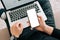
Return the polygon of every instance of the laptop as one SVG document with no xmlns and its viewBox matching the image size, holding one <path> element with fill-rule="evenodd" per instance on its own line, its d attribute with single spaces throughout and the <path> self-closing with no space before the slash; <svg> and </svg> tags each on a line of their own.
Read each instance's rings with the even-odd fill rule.
<svg viewBox="0 0 60 40">
<path fill-rule="evenodd" d="M 42 16 L 44 20 L 47 20 L 47 18 L 41 7 L 41 6 L 38 1 L 34 0 L 1 0 L 2 3 L 6 11 L 6 13 L 10 27 L 14 24 L 14 23 L 19 22 L 23 24 L 23 28 L 25 28 L 29 26 L 27 23 L 28 19 L 27 12 L 27 10 L 34 8 L 35 8 L 37 15 Z"/>
</svg>

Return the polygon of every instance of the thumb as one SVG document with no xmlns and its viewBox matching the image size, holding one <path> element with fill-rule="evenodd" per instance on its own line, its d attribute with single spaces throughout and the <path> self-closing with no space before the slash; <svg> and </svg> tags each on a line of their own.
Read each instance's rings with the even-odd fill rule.
<svg viewBox="0 0 60 40">
<path fill-rule="evenodd" d="M 41 16 L 38 16 L 39 23 L 44 23 L 45 22 Z"/>
<path fill-rule="evenodd" d="M 21 23 L 17 23 L 16 28 L 17 26 L 18 30 L 23 30 L 23 25 Z"/>
<path fill-rule="evenodd" d="M 27 23 L 30 27 L 30 21 L 27 21 Z"/>
</svg>

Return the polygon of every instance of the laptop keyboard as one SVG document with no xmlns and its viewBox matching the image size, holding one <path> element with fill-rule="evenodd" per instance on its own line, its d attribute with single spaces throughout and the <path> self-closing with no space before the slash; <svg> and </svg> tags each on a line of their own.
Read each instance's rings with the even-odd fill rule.
<svg viewBox="0 0 60 40">
<path fill-rule="evenodd" d="M 36 9 L 36 13 L 39 13 L 40 11 L 38 6 L 36 5 L 38 4 L 32 4 L 25 6 L 12 11 L 9 13 L 11 20 L 11 22 L 21 19 L 25 17 L 27 17 L 27 10 L 34 8 Z"/>
</svg>

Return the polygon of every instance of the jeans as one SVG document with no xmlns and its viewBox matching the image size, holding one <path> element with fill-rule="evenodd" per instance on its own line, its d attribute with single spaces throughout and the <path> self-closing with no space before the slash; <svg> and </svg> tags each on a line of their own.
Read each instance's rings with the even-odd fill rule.
<svg viewBox="0 0 60 40">
<path fill-rule="evenodd" d="M 46 34 L 42 32 L 35 30 L 30 30 L 30 28 L 26 28 L 26 30 L 25 28 L 22 34 L 23 35 L 19 35 L 21 36 L 17 39 L 20 40 L 59 40 Z M 50 26 L 55 27 L 54 17 L 53 14 L 49 0 L 38 0 L 41 6 L 47 17 L 47 19 L 46 24 Z"/>
</svg>

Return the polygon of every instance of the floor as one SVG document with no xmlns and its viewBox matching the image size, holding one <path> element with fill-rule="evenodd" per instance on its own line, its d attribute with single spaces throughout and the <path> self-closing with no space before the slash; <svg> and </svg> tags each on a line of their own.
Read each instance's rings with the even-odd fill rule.
<svg viewBox="0 0 60 40">
<path fill-rule="evenodd" d="M 56 27 L 59 29 L 60 29 L 60 0 L 50 0 L 50 4 L 51 3 L 54 14 Z"/>
</svg>

